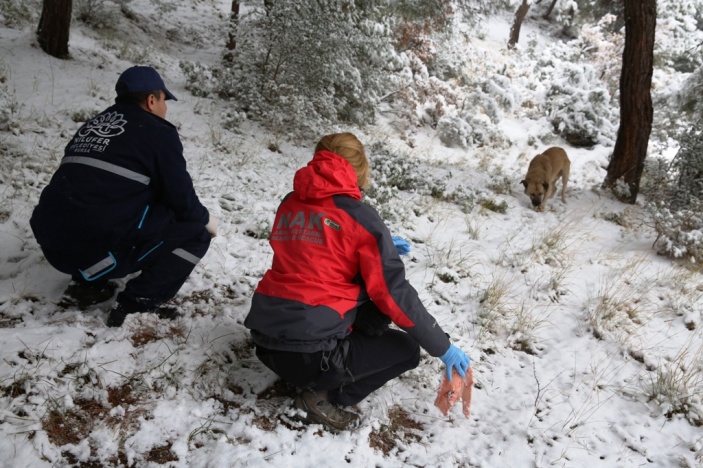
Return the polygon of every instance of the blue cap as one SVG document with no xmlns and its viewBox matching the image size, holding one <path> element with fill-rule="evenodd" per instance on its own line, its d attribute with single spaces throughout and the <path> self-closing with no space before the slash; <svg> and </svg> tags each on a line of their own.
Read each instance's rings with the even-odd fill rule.
<svg viewBox="0 0 703 468">
<path fill-rule="evenodd" d="M 118 96 L 135 93 L 140 93 L 161 90 L 166 94 L 166 100 L 172 100 L 177 101 L 176 97 L 166 89 L 164 82 L 159 74 L 154 68 L 146 66 L 133 66 L 124 71 L 120 76 L 118 80 L 115 88 Z"/>
</svg>

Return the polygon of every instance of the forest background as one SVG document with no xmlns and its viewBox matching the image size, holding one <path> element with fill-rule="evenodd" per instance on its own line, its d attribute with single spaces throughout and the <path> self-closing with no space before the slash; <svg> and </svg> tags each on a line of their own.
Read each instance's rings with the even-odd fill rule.
<svg viewBox="0 0 703 468">
<path fill-rule="evenodd" d="M 231 466 L 243 464 L 425 466 L 700 466 L 703 461 L 703 359 L 703 285 L 699 270 L 703 238 L 702 173 L 703 5 L 701 1 L 511 0 L 294 1 L 164 0 L 0 0 L 0 344 L 0 448 L 5 466 Z M 334 434 L 294 423 L 288 407 L 295 393 L 257 362 L 243 322 L 252 292 L 272 257 L 266 240 L 278 200 L 289 191 L 294 171 L 309 160 L 314 143 L 322 134 L 350 129 L 367 145 L 375 179 L 365 198 L 414 249 L 405 259 L 409 278 L 444 329 L 473 357 L 476 381 L 473 417 L 466 421 L 458 411 L 443 419 L 432 405 L 441 374 L 439 364 L 424 354 L 421 367 L 375 393 L 360 406 L 366 424 L 354 433 Z M 178 126 L 197 191 L 222 224 L 220 236 L 175 301 L 187 316 L 167 325 L 147 317 L 131 317 L 121 330 L 103 327 L 109 303 L 84 311 L 62 307 L 59 299 L 68 279 L 46 265 L 27 222 L 39 193 L 59 163 L 65 143 L 78 127 L 113 102 L 115 77 L 134 64 L 156 66 L 180 101 L 170 104 L 168 117 Z M 552 144 L 566 148 L 574 164 L 567 205 L 555 200 L 545 214 L 532 212 L 519 184 L 531 157 Z M 642 34 L 652 45 L 635 55 L 651 79 L 644 92 L 625 89 L 627 34 Z M 645 112 L 624 119 L 626 100 L 644 104 Z M 623 131 L 646 144 L 618 148 Z M 614 160 L 625 161 L 620 174 L 613 174 Z"/>
</svg>

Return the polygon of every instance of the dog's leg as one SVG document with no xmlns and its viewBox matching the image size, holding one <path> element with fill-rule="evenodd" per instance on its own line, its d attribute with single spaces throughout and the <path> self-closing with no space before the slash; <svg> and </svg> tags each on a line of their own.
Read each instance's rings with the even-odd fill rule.
<svg viewBox="0 0 703 468">
<path fill-rule="evenodd" d="M 546 206 L 547 201 L 553 197 L 555 195 L 556 191 L 556 182 L 558 179 L 554 178 L 556 179 L 549 184 L 549 189 L 546 191 L 541 205 Z"/>
<path fill-rule="evenodd" d="M 562 171 L 562 185 L 561 196 L 562 202 L 566 204 L 566 194 L 567 186 L 569 178 L 569 171 L 570 170 L 566 169 Z"/>
<path fill-rule="evenodd" d="M 558 179 L 555 179 L 552 183 L 550 187 L 550 190 L 548 196 L 550 199 L 555 196 L 557 191 L 556 184 L 556 183 Z"/>
</svg>

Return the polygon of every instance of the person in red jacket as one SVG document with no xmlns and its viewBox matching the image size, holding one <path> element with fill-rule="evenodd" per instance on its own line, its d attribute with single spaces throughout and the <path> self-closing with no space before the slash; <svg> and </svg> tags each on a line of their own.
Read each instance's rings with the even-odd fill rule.
<svg viewBox="0 0 703 468">
<path fill-rule="evenodd" d="M 270 243 L 274 253 L 272 265 L 257 286 L 244 325 L 251 330 L 258 358 L 281 378 L 303 390 L 293 404 L 305 422 L 320 423 L 333 430 L 351 429 L 358 425 L 359 415 L 344 408 L 355 405 L 386 382 L 419 365 L 420 346 L 434 357 L 441 357 L 450 379 L 454 367 L 463 377 L 470 363 L 468 356 L 454 345 L 422 304 L 416 291 L 405 278 L 405 268 L 388 229 L 375 209 L 362 202 L 361 190 L 369 184 L 369 164 L 362 145 L 351 132 L 324 136 L 316 146 L 313 159 L 295 174 L 292 192 L 285 197 L 279 206 L 270 236 Z M 399 329 L 387 327 L 391 320 Z"/>
</svg>

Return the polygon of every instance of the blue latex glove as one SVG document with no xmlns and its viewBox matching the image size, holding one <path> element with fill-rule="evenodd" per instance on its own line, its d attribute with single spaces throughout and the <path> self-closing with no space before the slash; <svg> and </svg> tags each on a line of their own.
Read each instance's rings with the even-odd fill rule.
<svg viewBox="0 0 703 468">
<path fill-rule="evenodd" d="M 411 251 L 411 247 L 409 243 L 405 240 L 402 238 L 398 236 L 392 236 L 392 240 L 397 250 L 399 255 L 404 255 L 410 252 Z"/>
<path fill-rule="evenodd" d="M 440 358 L 446 366 L 447 377 L 450 382 L 452 379 L 452 368 L 456 368 L 456 369 L 463 379 L 470 364 L 470 358 L 460 349 L 453 345 L 450 345 L 449 349 Z"/>
</svg>

